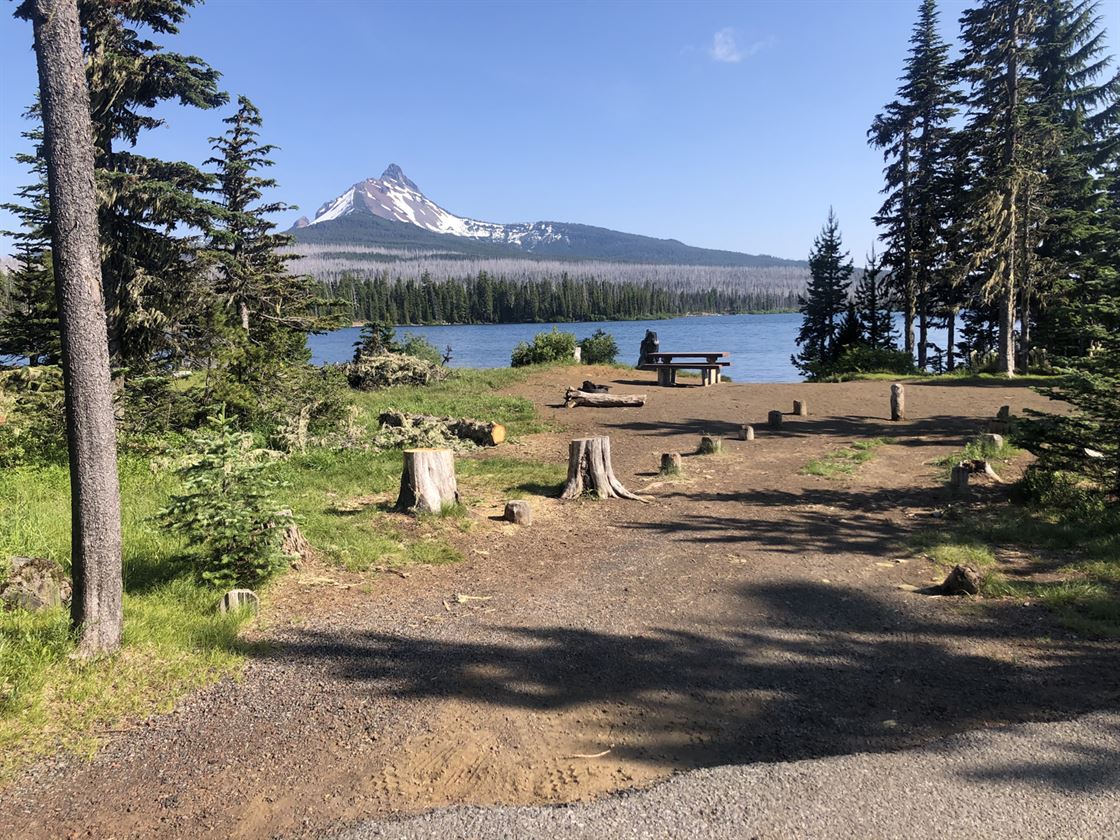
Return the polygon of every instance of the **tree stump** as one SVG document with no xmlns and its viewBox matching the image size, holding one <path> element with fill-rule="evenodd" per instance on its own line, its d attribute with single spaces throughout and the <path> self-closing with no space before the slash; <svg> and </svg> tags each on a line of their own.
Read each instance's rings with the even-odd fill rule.
<svg viewBox="0 0 1120 840">
<path fill-rule="evenodd" d="M 1009 422 L 1011 418 L 1011 409 L 1009 405 L 1003 405 L 998 411 L 996 417 L 997 420 L 1005 422 Z"/>
<path fill-rule="evenodd" d="M 994 433 L 988 433 L 977 436 L 974 440 L 977 444 L 987 449 L 997 451 L 1003 448 L 1004 444 L 1004 439 L 1002 435 Z"/>
<path fill-rule="evenodd" d="M 778 410 L 771 410 L 768 415 L 768 427 L 776 429 L 781 428 L 782 424 L 782 412 Z"/>
<path fill-rule="evenodd" d="M 897 422 L 905 419 L 905 397 L 903 385 L 896 383 L 891 385 L 890 408 L 891 406 L 891 420 Z"/>
<path fill-rule="evenodd" d="M 233 589 L 226 592 L 219 603 L 219 611 L 224 614 L 235 610 L 248 609 L 255 615 L 259 612 L 259 599 L 254 591 L 247 589 Z"/>
<path fill-rule="evenodd" d="M 744 425 L 740 427 L 739 436 L 740 440 L 749 441 L 754 440 L 754 430 L 752 425 Z"/>
<path fill-rule="evenodd" d="M 506 502 L 503 517 L 506 521 L 523 526 L 529 526 L 532 521 L 531 507 L 528 501 L 520 500 L 511 500 Z"/>
<path fill-rule="evenodd" d="M 580 497 L 586 492 L 594 493 L 598 498 L 623 498 L 642 501 L 640 497 L 627 490 L 615 476 L 611 462 L 610 441 L 606 435 L 595 437 L 575 439 L 570 442 L 568 473 L 567 481 L 561 495 L 561 499 L 572 499 Z"/>
<path fill-rule="evenodd" d="M 969 494 L 969 479 L 970 469 L 967 463 L 962 463 L 952 466 L 950 481 L 950 489 L 953 495 L 963 496 Z"/>
<path fill-rule="evenodd" d="M 704 455 L 716 454 L 722 451 L 722 442 L 719 438 L 711 436 L 701 436 L 698 453 Z"/>
<path fill-rule="evenodd" d="M 661 474 L 666 475 L 680 473 L 682 465 L 682 457 L 680 453 L 676 452 L 661 453 L 660 470 Z"/>
<path fill-rule="evenodd" d="M 793 414 L 797 416 L 808 416 L 809 412 L 807 406 L 807 402 L 803 400 L 794 400 L 793 405 Z"/>
<path fill-rule="evenodd" d="M 399 494 L 396 506 L 398 510 L 422 513 L 440 513 L 445 507 L 459 503 L 453 453 L 450 449 L 417 448 L 404 450 L 404 463 Z"/>
<path fill-rule="evenodd" d="M 981 581 L 980 575 L 971 567 L 957 564 L 950 572 L 943 583 L 938 588 L 939 593 L 945 595 L 975 595 L 979 593 Z"/>
</svg>

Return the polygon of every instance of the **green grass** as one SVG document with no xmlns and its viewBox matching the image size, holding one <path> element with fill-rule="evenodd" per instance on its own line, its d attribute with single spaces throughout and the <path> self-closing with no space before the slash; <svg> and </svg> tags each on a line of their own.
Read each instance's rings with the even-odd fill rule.
<svg viewBox="0 0 1120 840">
<path fill-rule="evenodd" d="M 970 565 L 981 574 L 981 595 L 992 598 L 1011 598 L 1040 603 L 1050 609 L 1062 624 L 1081 635 L 1101 637 L 1120 637 L 1120 506 L 1104 497 L 1080 492 L 1074 486 L 1051 493 L 1042 503 L 1011 503 L 963 512 L 951 508 L 939 528 L 918 533 L 910 542 L 912 550 L 925 554 L 946 570 L 957 564 Z M 941 462 L 944 466 L 970 457 L 1005 462 L 1019 453 L 1010 443 L 998 449 L 972 442 L 960 453 Z M 1000 549 L 1014 549 L 1027 556 L 1037 573 L 1000 561 Z"/>
<path fill-rule="evenodd" d="M 943 474 L 943 478 L 948 479 L 953 466 L 964 460 L 986 460 L 992 463 L 993 469 L 997 470 L 1020 455 L 1021 451 L 1012 444 L 1008 436 L 1002 435 L 1003 441 L 1001 445 L 997 447 L 979 437 L 969 441 L 962 450 L 957 453 L 947 456 L 935 462 Z"/>
<path fill-rule="evenodd" d="M 74 647 L 64 609 L 32 614 L 22 611 L 0 612 L 0 784 L 24 764 L 61 746 L 82 752 L 95 750 L 100 735 L 125 721 L 168 709 L 182 694 L 226 674 L 237 674 L 248 651 L 237 637 L 246 615 L 221 616 L 215 609 L 221 592 L 197 582 L 185 544 L 158 526 L 156 516 L 178 484 L 173 474 L 152 472 L 145 460 L 126 456 L 121 462 L 125 626 L 122 651 L 108 659 L 84 665 L 68 658 Z M 413 524 L 388 515 L 400 481 L 402 453 L 318 449 L 291 457 L 274 467 L 286 486 L 279 493 L 280 502 L 290 507 L 305 536 L 325 561 L 356 571 L 379 565 L 440 564 L 462 559 L 447 537 L 449 529 L 466 529 L 470 523 L 462 508 Z M 16 555 L 49 557 L 68 568 L 70 515 L 68 469 L 63 463 L 6 469 L 0 484 L 0 560 Z M 520 380 L 527 370 L 464 371 L 446 382 L 426 388 L 399 388 L 355 396 L 363 426 L 374 429 L 378 412 L 390 407 L 404 411 L 486 419 L 504 423 L 512 436 L 543 430 L 531 402 L 495 392 Z M 506 457 L 459 457 L 456 464 L 467 506 L 481 495 L 520 496 L 556 493 L 565 468 Z M 262 591 L 267 611 L 267 587 Z"/>
<path fill-rule="evenodd" d="M 853 474 L 859 466 L 870 460 L 874 455 L 875 450 L 879 447 L 894 442 L 889 438 L 875 438 L 864 441 L 856 441 L 849 445 L 830 452 L 820 458 L 811 460 L 801 470 L 802 474 L 818 476 L 830 479 L 835 479 Z"/>
</svg>

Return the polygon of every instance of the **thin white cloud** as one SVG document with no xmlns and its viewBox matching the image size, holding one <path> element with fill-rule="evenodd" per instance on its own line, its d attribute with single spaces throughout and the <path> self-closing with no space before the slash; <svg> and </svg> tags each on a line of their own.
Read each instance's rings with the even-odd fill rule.
<svg viewBox="0 0 1120 840">
<path fill-rule="evenodd" d="M 773 43 L 773 37 L 754 42 L 744 47 L 739 46 L 735 30 L 729 26 L 718 31 L 714 34 L 712 44 L 708 49 L 708 54 L 713 61 L 724 63 L 738 63 L 764 49 Z"/>
</svg>

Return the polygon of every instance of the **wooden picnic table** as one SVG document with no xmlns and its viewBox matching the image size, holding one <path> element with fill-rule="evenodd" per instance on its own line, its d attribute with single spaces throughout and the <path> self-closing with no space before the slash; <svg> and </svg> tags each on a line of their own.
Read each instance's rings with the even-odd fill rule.
<svg viewBox="0 0 1120 840">
<path fill-rule="evenodd" d="M 727 360 L 730 354 L 725 351 L 658 351 L 648 352 L 640 369 L 655 370 L 658 375 L 658 385 L 671 386 L 676 384 L 676 375 L 679 370 L 699 370 L 701 374 L 701 385 L 706 386 L 718 383 L 721 379 L 721 369 L 732 364 Z"/>
</svg>

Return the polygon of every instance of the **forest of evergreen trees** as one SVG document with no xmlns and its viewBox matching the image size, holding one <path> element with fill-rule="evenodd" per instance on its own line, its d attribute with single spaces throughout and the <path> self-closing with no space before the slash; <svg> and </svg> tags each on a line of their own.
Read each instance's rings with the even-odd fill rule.
<svg viewBox="0 0 1120 840">
<path fill-rule="evenodd" d="M 668 288 L 651 282 L 639 283 L 584 279 L 577 280 L 563 274 L 556 282 L 550 279 L 531 280 L 494 277 L 483 271 L 472 277 L 435 280 L 425 275 L 417 280 L 393 277 L 384 271 L 372 277 L 357 277 L 347 274 L 334 282 L 324 282 L 324 296 L 350 304 L 353 320 L 404 325 L 435 324 L 477 324 L 625 320 L 705 313 L 721 314 L 791 311 L 797 307 L 796 291 Z"/>
</svg>

